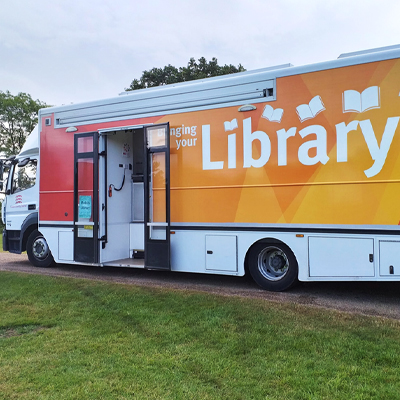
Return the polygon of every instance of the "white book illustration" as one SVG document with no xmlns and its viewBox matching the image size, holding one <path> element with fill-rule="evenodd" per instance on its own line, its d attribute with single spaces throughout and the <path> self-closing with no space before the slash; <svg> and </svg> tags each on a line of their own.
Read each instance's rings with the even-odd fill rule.
<svg viewBox="0 0 400 400">
<path fill-rule="evenodd" d="M 236 118 L 231 121 L 225 121 L 224 124 L 225 131 L 231 131 L 238 128 L 237 118 L 236 120 Z"/>
<path fill-rule="evenodd" d="M 280 123 L 283 115 L 284 110 L 280 108 L 275 109 L 271 106 L 270 105 L 266 105 L 262 114 L 262 117 L 272 122 L 276 122 Z"/>
<path fill-rule="evenodd" d="M 355 90 L 348 90 L 344 91 L 343 96 L 343 112 L 356 112 L 360 113 L 368 110 L 376 108 L 380 108 L 380 88 L 377 86 L 372 86 L 367 88 L 363 91 L 361 93 Z"/>
<path fill-rule="evenodd" d="M 302 123 L 306 120 L 314 118 L 316 115 L 325 110 L 325 107 L 320 96 L 316 95 L 309 103 L 310 104 L 302 104 L 297 107 L 296 108 L 297 113 L 299 118 Z"/>
</svg>

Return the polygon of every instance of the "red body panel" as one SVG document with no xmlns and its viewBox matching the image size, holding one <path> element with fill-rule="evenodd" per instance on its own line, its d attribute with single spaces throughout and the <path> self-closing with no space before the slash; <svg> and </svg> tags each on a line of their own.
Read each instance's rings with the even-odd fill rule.
<svg viewBox="0 0 400 400">
<path fill-rule="evenodd" d="M 68 221 L 72 222 L 74 219 L 74 135 L 87 132 L 91 132 L 112 127 L 139 125 L 155 123 L 163 116 L 158 117 L 142 118 L 130 120 L 116 121 L 98 124 L 79 126 L 77 132 L 67 133 L 65 128 L 56 129 L 51 126 L 46 126 L 42 120 L 42 130 L 40 133 L 40 182 L 39 197 L 40 221 Z"/>
</svg>

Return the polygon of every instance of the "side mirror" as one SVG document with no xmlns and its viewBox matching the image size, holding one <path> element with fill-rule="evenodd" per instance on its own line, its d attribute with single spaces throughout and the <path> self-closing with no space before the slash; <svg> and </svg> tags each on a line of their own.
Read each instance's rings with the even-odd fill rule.
<svg viewBox="0 0 400 400">
<path fill-rule="evenodd" d="M 23 167 L 27 165 L 30 160 L 30 158 L 26 158 L 24 159 L 18 163 L 18 167 Z"/>
</svg>

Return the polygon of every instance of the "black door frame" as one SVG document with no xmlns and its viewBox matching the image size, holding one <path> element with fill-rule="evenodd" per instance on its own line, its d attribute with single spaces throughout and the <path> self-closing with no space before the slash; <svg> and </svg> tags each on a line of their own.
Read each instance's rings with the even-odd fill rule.
<svg viewBox="0 0 400 400">
<path fill-rule="evenodd" d="M 99 242 L 98 238 L 99 220 L 99 182 L 98 178 L 99 174 L 98 169 L 98 161 L 99 157 L 98 152 L 98 132 L 89 132 L 91 133 L 75 134 L 74 139 L 74 261 L 88 263 L 99 263 Z M 85 224 L 83 223 L 79 223 L 79 203 L 80 199 L 79 194 L 78 170 L 79 160 L 83 160 L 81 159 L 93 160 L 93 185 L 91 210 L 93 226 L 93 232 L 92 237 L 81 237 L 79 234 L 79 227 Z M 91 137 L 93 146 L 92 151 L 82 152 L 78 152 L 78 142 L 80 138 Z"/>
<path fill-rule="evenodd" d="M 144 201 L 145 211 L 144 215 L 145 219 L 145 267 L 152 269 L 170 270 L 170 144 L 169 123 L 146 126 L 144 128 L 145 173 L 144 175 L 145 189 L 145 197 Z M 165 153 L 165 188 L 166 194 L 165 203 L 166 211 L 165 232 L 165 239 L 155 239 L 151 237 L 151 203 L 153 200 L 150 192 L 152 167 L 151 160 L 152 154 Z M 165 141 L 163 145 L 158 145 L 152 146 L 148 139 L 148 131 L 155 129 L 161 129 L 165 128 Z"/>
</svg>

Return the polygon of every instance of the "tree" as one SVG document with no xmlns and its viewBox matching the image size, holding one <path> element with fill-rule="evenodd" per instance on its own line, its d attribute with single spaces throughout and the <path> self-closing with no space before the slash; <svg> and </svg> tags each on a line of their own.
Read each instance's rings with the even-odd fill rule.
<svg viewBox="0 0 400 400">
<path fill-rule="evenodd" d="M 154 68 L 148 71 L 143 71 L 141 78 L 133 80 L 129 88 L 125 89 L 127 91 L 163 85 L 200 79 L 245 71 L 245 69 L 240 63 L 238 66 L 230 65 L 219 66 L 216 58 L 212 58 L 212 60 L 208 62 L 204 57 L 200 57 L 197 63 L 194 57 L 190 59 L 186 67 L 179 67 L 179 69 L 169 64 L 163 68 Z"/>
<path fill-rule="evenodd" d="M 4 92 L 0 91 L 0 154 L 8 156 L 18 154 L 25 142 L 26 138 L 38 122 L 38 113 L 39 109 L 47 106 L 45 103 L 38 100 L 33 100 L 29 94 L 23 93 L 19 93 L 15 96 L 8 91 Z"/>
</svg>

